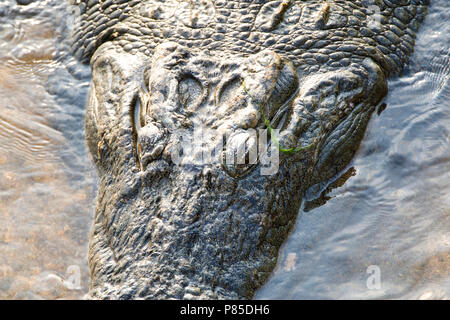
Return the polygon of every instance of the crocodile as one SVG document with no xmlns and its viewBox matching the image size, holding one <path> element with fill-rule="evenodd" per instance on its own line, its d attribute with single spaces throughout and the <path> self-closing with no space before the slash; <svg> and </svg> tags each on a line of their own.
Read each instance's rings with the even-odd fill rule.
<svg viewBox="0 0 450 320">
<path fill-rule="evenodd" d="M 426 14 L 428 0 L 357 0 L 353 1 L 283 0 L 163 0 L 72 0 L 78 16 L 73 41 L 73 52 L 82 61 L 91 65 L 92 79 L 86 111 L 86 141 L 99 175 L 96 211 L 90 239 L 89 256 L 91 283 L 88 299 L 251 299 L 268 278 L 276 265 L 279 249 L 293 228 L 306 191 L 321 188 L 334 179 L 348 166 L 359 146 L 372 113 L 381 107 L 388 90 L 387 79 L 401 74 L 413 50 L 415 35 Z"/>
</svg>

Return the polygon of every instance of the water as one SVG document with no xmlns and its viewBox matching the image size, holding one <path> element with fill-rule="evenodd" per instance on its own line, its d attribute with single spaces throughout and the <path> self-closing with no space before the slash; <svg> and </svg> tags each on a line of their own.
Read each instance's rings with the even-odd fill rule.
<svg viewBox="0 0 450 320">
<path fill-rule="evenodd" d="M 280 253 L 278 266 L 267 284 L 257 292 L 256 298 L 287 299 L 369 299 L 388 298 L 427 299 L 450 298 L 450 113 L 449 3 L 445 0 L 435 0 L 419 35 L 415 52 L 410 65 L 401 78 L 391 80 L 387 108 L 379 115 L 374 115 L 360 149 L 343 177 L 318 199 L 312 198 L 299 215 L 296 226 Z M 68 39 L 61 38 L 71 26 L 70 16 L 62 1 L 42 0 L 20 7 L 14 0 L 0 1 L 0 299 L 81 299 L 88 289 L 87 247 L 95 200 L 96 176 L 85 146 L 83 125 L 84 109 L 89 83 L 89 67 L 78 64 L 67 52 Z"/>
<path fill-rule="evenodd" d="M 64 17 L 64 8 L 60 1 L 39 1 L 26 6 L 20 6 L 11 0 L 0 2 L 0 234 L 0 299 L 38 299 L 79 298 L 88 288 L 87 248 L 95 198 L 95 173 L 85 148 L 83 128 L 84 107 L 89 81 L 89 68 L 79 64 L 67 54 L 67 44 L 57 36 L 64 31 L 65 23 L 60 17 Z"/>
</svg>

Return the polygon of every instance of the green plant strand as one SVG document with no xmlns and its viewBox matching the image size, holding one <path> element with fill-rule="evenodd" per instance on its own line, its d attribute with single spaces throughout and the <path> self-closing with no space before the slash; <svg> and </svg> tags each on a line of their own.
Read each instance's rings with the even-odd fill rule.
<svg viewBox="0 0 450 320">
<path fill-rule="evenodd" d="M 281 146 L 272 127 L 270 122 L 265 115 L 264 111 L 263 111 L 262 107 L 260 107 L 260 111 L 263 116 L 265 125 L 268 129 L 270 134 L 271 140 L 277 145 L 279 150 L 283 153 L 288 154 L 293 154 L 310 149 L 313 145 L 313 144 L 308 145 L 310 146 L 293 148 L 286 149 Z M 247 95 L 255 102 L 256 101 L 249 92 L 246 88 L 244 83 L 243 81 L 242 86 Z"/>
</svg>

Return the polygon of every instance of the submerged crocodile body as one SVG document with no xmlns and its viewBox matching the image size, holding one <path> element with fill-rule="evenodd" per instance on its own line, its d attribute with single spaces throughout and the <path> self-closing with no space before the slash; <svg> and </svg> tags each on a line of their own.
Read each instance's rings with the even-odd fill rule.
<svg viewBox="0 0 450 320">
<path fill-rule="evenodd" d="M 94 298 L 130 299 L 134 298 L 223 299 L 251 298 L 268 277 L 276 264 L 278 251 L 295 222 L 305 190 L 328 182 L 348 165 L 359 145 L 371 115 L 387 93 L 387 78 L 401 71 L 413 49 L 415 33 L 426 12 L 427 0 L 319 1 L 205 0 L 193 1 L 173 0 L 157 1 L 88 0 L 73 1 L 79 10 L 81 19 L 74 41 L 74 53 L 92 66 L 92 82 L 86 118 L 87 141 L 99 173 L 98 200 L 89 253 L 92 282 L 89 297 Z M 196 135 L 199 127 L 215 132 L 211 139 Z M 199 162 L 206 154 L 212 149 L 215 161 Z M 189 137 L 193 137 L 197 147 L 187 148 Z"/>
</svg>

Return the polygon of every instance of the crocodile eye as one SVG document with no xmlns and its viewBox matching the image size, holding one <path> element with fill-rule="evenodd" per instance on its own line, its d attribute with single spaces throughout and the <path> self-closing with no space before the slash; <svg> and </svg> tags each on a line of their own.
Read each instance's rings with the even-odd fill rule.
<svg viewBox="0 0 450 320">
<path fill-rule="evenodd" d="M 143 125 L 141 121 L 141 108 L 142 110 L 141 102 L 139 98 L 140 97 L 136 97 L 133 102 L 133 115 L 134 125 L 137 132 Z"/>
<path fill-rule="evenodd" d="M 149 99 L 147 91 L 143 88 L 141 88 L 138 92 L 135 98 L 133 99 L 132 106 L 133 122 L 135 127 L 137 131 L 142 127 L 146 125 L 146 118 L 148 105 L 148 101 Z"/>
<path fill-rule="evenodd" d="M 204 91 L 202 84 L 197 79 L 190 75 L 186 75 L 179 81 L 178 88 L 178 93 L 180 101 L 184 108 L 195 109 L 201 102 L 203 97 Z"/>
<path fill-rule="evenodd" d="M 238 76 L 237 76 L 224 82 L 218 89 L 216 95 L 216 105 L 218 105 L 222 104 L 227 101 L 229 101 L 236 96 L 236 93 L 242 91 L 241 87 L 242 85 L 243 80 Z"/>
</svg>

